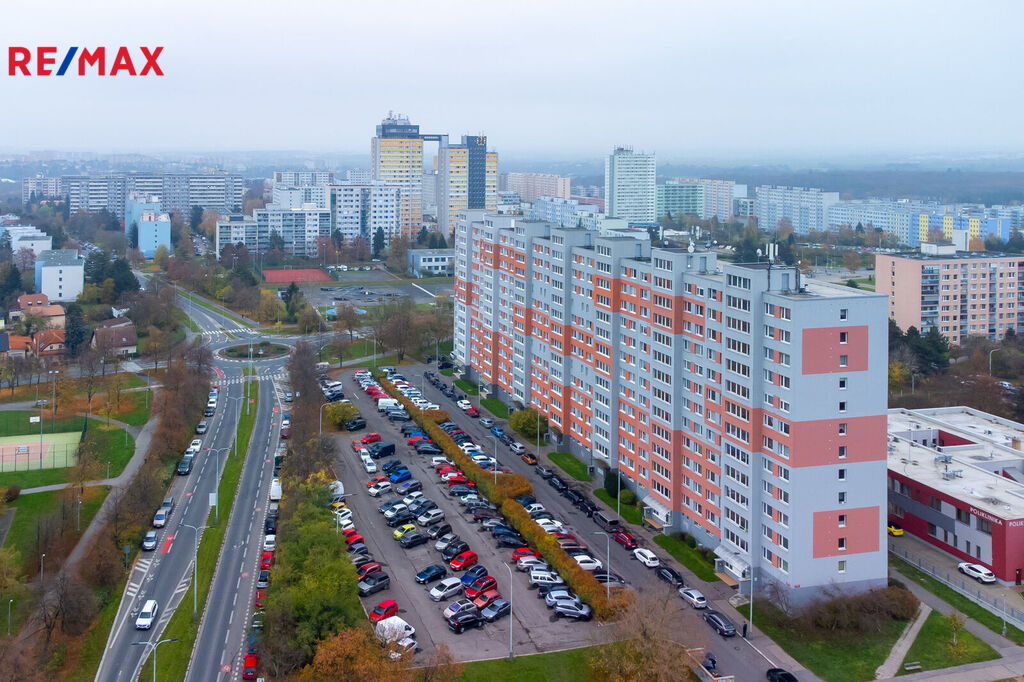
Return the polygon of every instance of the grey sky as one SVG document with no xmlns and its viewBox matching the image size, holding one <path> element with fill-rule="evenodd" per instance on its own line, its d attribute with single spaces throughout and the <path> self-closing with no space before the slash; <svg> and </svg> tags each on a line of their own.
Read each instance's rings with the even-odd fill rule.
<svg viewBox="0 0 1024 682">
<path fill-rule="evenodd" d="M 1017 36 L 1024 12 L 1022 2 L 864 1 L 849 3 L 774 0 L 770 2 L 619 1 L 411 2 L 181 0 L 163 3 L 54 1 L 9 3 L 4 10 L 6 45 L 57 45 L 59 62 L 67 45 L 164 45 L 162 78 L 9 77 L 3 67 L 1 119 L 7 149 L 173 150 L 308 149 L 367 153 L 374 126 L 390 108 L 407 114 L 427 132 L 486 134 L 498 152 L 514 156 L 598 156 L 617 143 L 658 152 L 660 162 L 696 158 L 897 153 L 1024 152 Z"/>
</svg>

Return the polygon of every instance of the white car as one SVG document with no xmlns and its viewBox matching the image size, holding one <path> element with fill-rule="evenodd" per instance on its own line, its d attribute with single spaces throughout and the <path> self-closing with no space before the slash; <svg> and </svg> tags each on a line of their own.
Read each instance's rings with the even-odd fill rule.
<svg viewBox="0 0 1024 682">
<path fill-rule="evenodd" d="M 382 495 L 382 494 L 391 490 L 391 483 L 387 481 L 382 481 L 370 487 L 368 491 L 370 495 L 376 497 Z"/>
<path fill-rule="evenodd" d="M 442 580 L 435 585 L 429 592 L 430 598 L 434 601 L 439 601 L 456 596 L 462 593 L 464 587 L 460 577 L 450 577 Z"/>
<path fill-rule="evenodd" d="M 350 515 L 349 517 L 340 519 L 337 523 L 338 528 L 343 531 L 349 528 L 354 528 L 354 523 Z"/>
<path fill-rule="evenodd" d="M 265 535 L 263 545 L 263 550 L 273 552 L 276 548 L 276 534 Z"/>
<path fill-rule="evenodd" d="M 549 567 L 547 563 L 537 557 L 531 556 L 525 556 L 516 561 L 517 570 L 524 572 L 531 572 L 534 570 L 547 570 Z"/>
<path fill-rule="evenodd" d="M 637 548 L 633 552 L 635 558 L 649 568 L 655 568 L 661 565 L 658 558 L 654 553 L 647 549 L 641 548 Z"/>
<path fill-rule="evenodd" d="M 546 533 L 551 534 L 565 531 L 562 523 L 556 520 L 550 519 L 541 519 L 536 521 L 536 522 Z"/>
<path fill-rule="evenodd" d="M 421 408 L 426 411 L 435 410 L 440 410 L 440 405 L 436 403 L 429 402 Z"/>
<path fill-rule="evenodd" d="M 471 460 L 479 464 L 485 462 L 493 458 L 482 452 L 478 451 L 476 453 L 471 455 Z"/>
<path fill-rule="evenodd" d="M 157 601 L 150 599 L 145 602 L 136 620 L 135 628 L 141 630 L 147 630 L 151 628 L 157 617 L 158 609 Z"/>
<path fill-rule="evenodd" d="M 682 588 L 678 590 L 679 595 L 695 609 L 705 609 L 707 606 L 707 599 L 699 590 L 691 588 Z"/>
<path fill-rule="evenodd" d="M 540 512 L 545 511 L 545 507 L 539 503 L 534 503 L 525 507 L 526 514 L 532 514 Z"/>
<path fill-rule="evenodd" d="M 435 508 L 428 511 L 418 517 L 416 522 L 421 526 L 429 526 L 441 522 L 446 517 L 443 511 Z"/>
<path fill-rule="evenodd" d="M 463 410 L 467 410 L 472 407 L 472 403 L 467 400 L 459 400 L 456 404 L 456 406 Z"/>
<path fill-rule="evenodd" d="M 350 508 L 340 508 L 333 512 L 338 521 L 345 521 L 351 519 L 353 513 Z"/>
<path fill-rule="evenodd" d="M 441 464 L 454 464 L 453 461 L 444 456 L 432 456 L 430 463 L 431 467 L 435 467 Z"/>
<path fill-rule="evenodd" d="M 582 569 L 590 571 L 601 569 L 603 566 L 602 562 L 588 555 L 577 555 L 573 557 Z"/>
<path fill-rule="evenodd" d="M 559 585 L 564 584 L 564 580 L 556 573 L 550 571 L 537 569 L 532 571 L 531 570 L 529 583 L 531 587 L 535 587 L 543 585 Z"/>
<path fill-rule="evenodd" d="M 471 502 L 476 501 L 480 499 L 478 495 L 474 493 L 469 493 L 459 498 L 460 505 L 464 506 Z"/>
<path fill-rule="evenodd" d="M 391 507 L 391 508 L 384 512 L 384 516 L 387 520 L 393 518 L 399 513 L 406 510 L 409 507 L 404 502 L 395 505 Z"/>
<path fill-rule="evenodd" d="M 967 562 L 958 563 L 958 568 L 959 572 L 975 579 L 981 583 L 996 583 L 996 576 L 988 569 L 981 565 Z"/>
<path fill-rule="evenodd" d="M 460 448 L 464 453 L 468 454 L 476 452 L 482 452 L 482 448 L 478 445 L 470 442 L 467 442 L 459 445 Z"/>
<path fill-rule="evenodd" d="M 200 450 L 203 442 L 199 439 L 193 439 L 190 444 L 186 451 L 186 454 L 197 454 Z"/>
<path fill-rule="evenodd" d="M 455 470 L 456 471 L 451 471 L 444 474 L 441 478 L 442 481 L 447 482 L 454 477 L 460 477 L 465 475 L 461 471 Z"/>
<path fill-rule="evenodd" d="M 369 455 L 365 455 L 361 457 L 361 462 L 365 472 L 369 474 L 377 473 L 378 469 L 377 466 L 373 459 Z"/>
<path fill-rule="evenodd" d="M 424 494 L 421 490 L 412 492 L 402 500 L 402 503 L 407 506 L 411 505 L 415 501 L 424 498 Z"/>
</svg>

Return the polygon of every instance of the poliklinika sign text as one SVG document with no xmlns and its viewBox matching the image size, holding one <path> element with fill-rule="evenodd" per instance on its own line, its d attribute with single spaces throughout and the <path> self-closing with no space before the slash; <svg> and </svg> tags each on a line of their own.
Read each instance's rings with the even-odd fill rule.
<svg viewBox="0 0 1024 682">
<path fill-rule="evenodd" d="M 142 46 L 134 48 L 124 46 L 84 48 L 73 46 L 67 48 L 58 64 L 59 48 L 52 46 L 41 46 L 33 48 L 11 45 L 8 49 L 8 76 L 63 76 L 67 74 L 82 76 L 88 75 L 111 76 L 164 76 L 158 60 L 164 48 Z"/>
</svg>

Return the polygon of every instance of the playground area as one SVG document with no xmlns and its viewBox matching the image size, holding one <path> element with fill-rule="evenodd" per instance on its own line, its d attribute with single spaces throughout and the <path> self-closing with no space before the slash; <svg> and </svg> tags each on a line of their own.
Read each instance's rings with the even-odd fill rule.
<svg viewBox="0 0 1024 682">
<path fill-rule="evenodd" d="M 72 467 L 77 462 L 77 449 L 82 437 L 82 431 L 68 431 L 70 432 L 44 433 L 41 439 L 39 435 L 0 436 L 0 473 L 9 472 Z"/>
<path fill-rule="evenodd" d="M 320 269 L 310 268 L 298 268 L 294 269 L 263 269 L 262 273 L 267 284 L 288 284 L 292 282 L 298 283 L 319 282 L 330 282 L 334 281 L 329 275 Z"/>
</svg>

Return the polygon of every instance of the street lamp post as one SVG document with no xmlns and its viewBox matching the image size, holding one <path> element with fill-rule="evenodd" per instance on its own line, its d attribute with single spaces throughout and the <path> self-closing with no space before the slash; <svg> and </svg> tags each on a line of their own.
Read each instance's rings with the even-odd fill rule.
<svg viewBox="0 0 1024 682">
<path fill-rule="evenodd" d="M 1001 348 L 996 348 L 989 351 L 989 375 L 992 376 L 992 355 L 997 352 L 1003 349 Z"/>
<path fill-rule="evenodd" d="M 40 557 L 40 585 L 42 586 L 43 581 L 44 569 L 44 561 L 46 554 L 42 553 Z"/>
<path fill-rule="evenodd" d="M 322 435 L 322 420 L 323 408 L 331 404 L 329 402 L 325 402 L 320 406 L 319 411 L 319 428 L 318 432 L 321 437 Z"/>
<path fill-rule="evenodd" d="M 376 335 L 375 330 L 372 330 L 373 342 L 373 358 L 372 365 L 375 370 L 376 367 L 376 346 L 377 348 Z"/>
<path fill-rule="evenodd" d="M 610 534 L 603 531 L 595 531 L 594 534 L 599 535 L 604 535 L 606 538 L 607 566 L 607 570 L 610 575 L 611 571 L 611 567 Z M 610 582 L 606 582 L 606 599 L 610 599 Z"/>
<path fill-rule="evenodd" d="M 200 530 L 210 528 L 210 526 L 199 526 L 183 523 L 179 525 L 193 529 L 194 533 L 194 552 L 193 575 L 193 591 L 194 595 L 193 606 L 193 620 L 197 619 L 197 600 L 198 580 L 197 576 L 198 554 L 198 534 Z"/>
<path fill-rule="evenodd" d="M 77 514 L 77 518 L 76 523 L 77 527 L 77 531 L 80 535 L 81 531 L 80 522 L 80 514 L 82 502 L 81 497 L 79 497 L 76 510 Z"/>
<path fill-rule="evenodd" d="M 154 659 L 153 664 L 153 682 L 156 682 L 157 677 L 156 673 L 157 661 L 157 648 L 162 644 L 169 642 L 177 642 L 179 638 L 167 638 L 154 643 L 146 641 L 138 641 L 132 642 L 132 645 L 137 645 L 152 646 Z"/>
<path fill-rule="evenodd" d="M 513 645 L 513 636 L 512 632 L 513 624 L 513 620 L 511 611 L 512 609 L 512 588 L 514 580 L 513 580 L 511 568 L 507 562 L 503 562 L 509 573 L 510 582 L 509 584 L 508 599 L 510 608 L 509 617 L 509 662 L 512 662 L 514 658 Z"/>
<path fill-rule="evenodd" d="M 233 458 L 237 458 L 237 454 L 238 436 L 237 438 L 238 428 L 241 416 L 241 403 L 238 403 L 238 422 L 236 422 L 236 435 L 233 441 Z M 226 400 L 229 401 L 241 401 L 246 399 L 243 396 L 227 397 Z"/>
<path fill-rule="evenodd" d="M 7 635 L 11 637 L 11 607 L 13 603 L 13 599 L 9 599 L 8 608 L 8 622 Z"/>
<path fill-rule="evenodd" d="M 494 472 L 494 484 L 496 488 L 497 480 L 498 467 L 497 462 L 497 436 L 492 433 L 494 448 L 493 452 L 494 462 L 492 467 Z"/>
<path fill-rule="evenodd" d="M 216 459 L 216 474 L 215 478 L 217 486 L 215 488 L 215 493 L 219 484 L 221 475 L 219 453 L 222 451 L 226 452 L 230 450 L 230 447 L 223 447 L 221 448 L 209 448 L 209 450 L 215 453 Z M 219 523 L 219 498 L 215 506 L 215 524 Z"/>
</svg>

